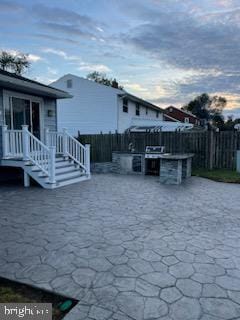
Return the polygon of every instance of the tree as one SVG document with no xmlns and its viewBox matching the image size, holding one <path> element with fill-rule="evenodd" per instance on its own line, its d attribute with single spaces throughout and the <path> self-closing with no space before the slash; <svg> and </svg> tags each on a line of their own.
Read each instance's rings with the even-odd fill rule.
<svg viewBox="0 0 240 320">
<path fill-rule="evenodd" d="M 227 102 L 226 98 L 219 96 L 213 96 L 211 99 L 210 109 L 210 113 L 214 114 L 218 113 L 222 113 L 223 109 L 226 107 L 227 103 Z"/>
<path fill-rule="evenodd" d="M 227 104 L 227 102 L 226 98 L 219 96 L 214 95 L 216 96 L 210 97 L 208 94 L 204 93 L 202 95 L 198 96 L 183 107 L 183 109 L 189 111 L 195 115 L 201 120 L 202 120 L 206 123 L 209 123 L 210 119 L 213 124 L 219 128 L 223 127 L 224 123 L 224 118 L 222 114 L 223 109 L 224 109 Z"/>
<path fill-rule="evenodd" d="M 24 71 L 30 67 L 30 63 L 29 59 L 28 54 L 21 53 L 17 53 L 15 54 L 5 51 L 1 51 L 0 54 L 0 69 L 16 73 L 17 75 L 21 75 Z"/>
<path fill-rule="evenodd" d="M 22 53 L 17 56 L 16 56 L 14 61 L 13 68 L 16 74 L 21 75 L 24 71 L 30 67 L 30 63 L 28 57 L 28 55 Z"/>
<path fill-rule="evenodd" d="M 5 51 L 1 51 L 0 56 L 0 68 L 3 70 L 11 70 L 13 66 L 14 60 L 14 56 L 11 54 Z"/>
<path fill-rule="evenodd" d="M 123 89 L 123 86 L 120 86 L 116 80 L 117 79 L 108 78 L 105 73 L 101 73 L 97 71 L 95 71 L 93 72 L 88 74 L 86 77 L 88 80 L 94 81 L 98 83 L 103 84 L 107 86 L 110 86 L 117 89 Z"/>
<path fill-rule="evenodd" d="M 212 126 L 217 128 L 221 130 L 225 130 L 224 116 L 220 113 L 215 113 L 212 117 L 211 122 Z"/>
<path fill-rule="evenodd" d="M 226 121 L 225 121 L 223 130 L 227 131 L 231 131 L 230 130 L 232 131 L 235 130 L 235 125 L 240 124 L 240 118 L 233 119 L 233 116 L 231 115 L 229 116 L 228 116 Z"/>
<path fill-rule="evenodd" d="M 184 106 L 183 109 L 189 111 L 193 114 L 197 116 L 198 118 L 202 120 L 203 119 L 208 121 L 209 119 L 209 113 L 208 111 L 210 103 L 211 103 L 209 95 L 205 93 L 203 93 L 203 94 L 197 97 Z"/>
</svg>

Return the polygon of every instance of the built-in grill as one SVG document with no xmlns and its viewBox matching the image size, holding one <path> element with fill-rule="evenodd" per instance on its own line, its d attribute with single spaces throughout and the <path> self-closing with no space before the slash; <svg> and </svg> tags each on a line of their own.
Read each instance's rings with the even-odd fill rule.
<svg viewBox="0 0 240 320">
<path fill-rule="evenodd" d="M 160 167 L 160 155 L 164 154 L 165 148 L 164 146 L 146 146 L 145 153 L 145 174 L 150 175 L 159 175 Z"/>
<path fill-rule="evenodd" d="M 159 158 L 159 155 L 163 154 L 165 150 L 165 147 L 163 146 L 146 146 L 145 153 L 145 159 L 155 159 Z"/>
</svg>

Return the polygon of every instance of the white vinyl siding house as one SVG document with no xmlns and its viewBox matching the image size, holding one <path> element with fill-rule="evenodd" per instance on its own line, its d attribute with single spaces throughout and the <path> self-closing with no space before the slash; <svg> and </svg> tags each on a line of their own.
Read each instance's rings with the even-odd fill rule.
<svg viewBox="0 0 240 320">
<path fill-rule="evenodd" d="M 63 88 L 71 94 L 74 98 L 64 101 L 58 101 L 57 118 L 59 131 L 66 127 L 72 135 L 77 135 L 78 131 L 83 134 L 93 134 L 103 132 L 103 133 L 114 132 L 117 130 L 118 114 L 118 94 L 123 92 L 120 90 L 103 85 L 72 75 L 66 75 L 50 85 L 59 88 Z M 68 89 L 69 80 L 72 80 L 72 87 Z"/>
<path fill-rule="evenodd" d="M 82 134 L 93 134 L 115 132 L 123 133 L 126 130 L 135 125 L 141 120 L 141 125 L 158 125 L 163 119 L 163 111 L 159 108 L 149 103 L 122 90 L 106 86 L 71 74 L 67 74 L 51 84 L 53 86 L 59 89 L 68 91 L 74 98 L 63 101 L 59 101 L 57 110 L 58 128 L 61 130 L 66 127 L 72 135 L 77 135 L 79 131 Z M 139 106 L 139 115 L 136 114 L 136 107 Z M 123 106 L 127 99 L 127 105 Z"/>
<path fill-rule="evenodd" d="M 158 125 L 160 120 L 161 122 L 163 119 L 163 114 L 160 109 L 159 110 L 149 108 L 149 106 L 144 106 L 139 103 L 139 115 L 136 115 L 136 105 L 137 103 L 128 99 L 128 112 L 123 112 L 123 98 L 119 97 L 118 102 L 118 131 L 120 132 L 124 132 L 124 131 L 132 126 L 137 125 L 135 126 L 142 125 Z M 157 115 L 158 112 L 158 116 Z"/>
</svg>

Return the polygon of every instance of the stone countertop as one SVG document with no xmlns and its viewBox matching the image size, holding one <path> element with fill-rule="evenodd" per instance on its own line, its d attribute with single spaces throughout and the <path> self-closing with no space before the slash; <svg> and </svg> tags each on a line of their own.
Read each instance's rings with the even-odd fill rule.
<svg viewBox="0 0 240 320">
<path fill-rule="evenodd" d="M 114 153 L 126 155 L 137 155 L 135 154 L 140 155 L 145 154 L 145 152 L 141 152 L 135 151 L 134 152 L 128 151 L 112 151 L 112 153 Z"/>
<path fill-rule="evenodd" d="M 184 160 L 190 158 L 191 158 L 195 155 L 193 153 L 185 154 L 180 154 L 164 153 L 166 154 L 159 155 L 160 160 L 161 159 L 174 160 Z"/>
</svg>

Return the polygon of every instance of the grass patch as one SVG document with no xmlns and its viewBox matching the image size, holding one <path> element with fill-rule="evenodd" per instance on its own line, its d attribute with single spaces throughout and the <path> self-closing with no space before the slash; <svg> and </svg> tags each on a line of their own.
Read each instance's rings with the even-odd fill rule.
<svg viewBox="0 0 240 320">
<path fill-rule="evenodd" d="M 43 290 L 37 288 L 0 277 L 0 303 L 52 303 L 52 314 L 53 312 L 52 320 L 60 320 L 76 305 L 78 301 L 74 299 L 66 297 L 50 292 Z M 67 305 L 67 308 L 63 307 Z"/>
<path fill-rule="evenodd" d="M 192 175 L 196 176 L 201 177 L 207 178 L 215 181 L 229 183 L 240 183 L 240 173 L 237 172 L 232 170 L 226 169 L 216 169 L 212 170 L 202 169 L 194 169 Z"/>
</svg>

